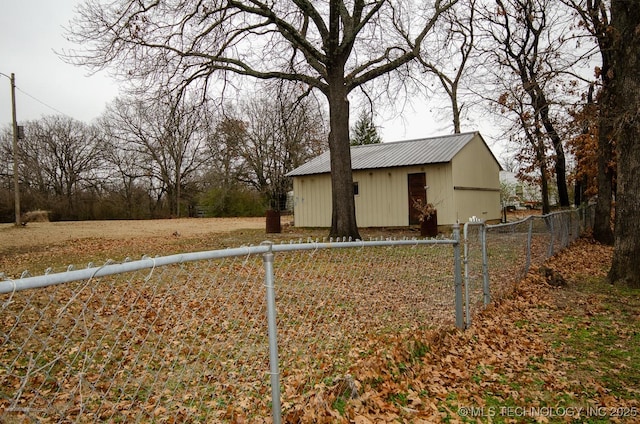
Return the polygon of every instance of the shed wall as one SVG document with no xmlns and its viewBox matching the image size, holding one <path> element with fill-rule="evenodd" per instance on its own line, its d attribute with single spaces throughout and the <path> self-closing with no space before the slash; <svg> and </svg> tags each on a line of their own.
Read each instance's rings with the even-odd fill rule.
<svg viewBox="0 0 640 424">
<path fill-rule="evenodd" d="M 407 182 L 402 180 L 402 174 L 394 169 L 380 169 L 368 171 L 354 171 L 354 182 L 358 182 L 359 194 L 355 196 L 356 214 L 357 225 L 364 227 L 400 226 L 407 225 L 408 220 L 407 216 L 408 208 L 402 203 L 406 201 L 406 192 Z"/>
<path fill-rule="evenodd" d="M 332 202 L 331 197 L 331 185 L 330 174 L 318 174 L 308 176 L 294 177 L 293 181 L 294 199 L 294 225 L 300 227 L 331 227 Z"/>
<path fill-rule="evenodd" d="M 455 212 L 456 218 L 461 222 L 465 222 L 472 216 L 487 220 L 500 220 L 500 194 L 499 165 L 480 137 L 476 136 L 452 159 L 454 197 L 456 208 Z"/>
<path fill-rule="evenodd" d="M 465 222 L 472 216 L 488 220 L 500 219 L 500 198 L 499 165 L 480 136 L 477 135 L 456 154 L 451 162 L 435 164 L 364 170 L 356 170 L 353 174 L 354 182 L 358 182 L 358 194 L 355 198 L 357 225 L 361 227 L 401 227 L 409 224 L 408 174 L 422 172 L 426 173 L 427 201 L 434 204 L 437 210 L 438 225 L 451 225 L 458 221 Z M 294 222 L 297 227 L 331 227 L 331 186 L 330 173 L 294 176 Z"/>
<path fill-rule="evenodd" d="M 450 187 L 451 178 L 448 164 L 380 169 L 354 172 L 354 182 L 358 182 L 359 194 L 355 197 L 357 222 L 360 227 L 409 226 L 408 174 L 425 172 L 426 176 L 426 183 L 429 188 L 427 192 L 427 202 L 442 204 L 444 214 L 446 207 L 447 191 L 452 194 Z"/>
<path fill-rule="evenodd" d="M 452 224 L 453 198 L 451 164 L 435 164 L 430 165 L 357 171 L 353 173 L 354 183 L 358 184 L 358 194 L 355 198 L 357 224 L 361 227 L 384 227 L 409 226 L 408 174 L 424 172 L 426 176 L 427 192 L 427 201 L 433 203 L 438 208 L 438 222 L 442 225 Z M 329 173 L 309 176 L 294 177 L 294 222 L 297 227 L 329 227 L 331 223 L 331 185 Z"/>
</svg>

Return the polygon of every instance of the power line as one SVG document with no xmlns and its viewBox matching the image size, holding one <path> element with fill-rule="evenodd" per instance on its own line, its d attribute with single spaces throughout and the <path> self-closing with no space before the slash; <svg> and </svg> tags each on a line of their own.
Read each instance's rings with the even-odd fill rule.
<svg viewBox="0 0 640 424">
<path fill-rule="evenodd" d="M 16 89 L 22 93 L 23 94 L 36 101 L 46 107 L 58 113 L 73 119 L 73 117 L 48 104 L 32 95 L 26 92 L 17 86 Z"/>
</svg>

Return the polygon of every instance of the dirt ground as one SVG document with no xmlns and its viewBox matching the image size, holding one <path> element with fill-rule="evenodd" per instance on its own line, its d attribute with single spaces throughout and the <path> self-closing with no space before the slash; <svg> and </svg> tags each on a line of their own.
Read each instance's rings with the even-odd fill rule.
<svg viewBox="0 0 640 424">
<path fill-rule="evenodd" d="M 265 217 L 252 218 L 191 218 L 148 220 L 127 220 L 59 222 L 30 222 L 24 227 L 17 227 L 13 224 L 0 224 L 0 250 L 6 250 L 12 248 L 22 248 L 63 243 L 73 240 L 93 238 L 110 239 L 124 239 L 144 237 L 156 237 L 178 235 L 186 237 L 244 229 L 256 229 L 265 228 Z"/>
<path fill-rule="evenodd" d="M 38 246 L 57 245 L 73 240 L 91 239 L 124 240 L 137 238 L 175 236 L 192 237 L 245 229 L 264 229 L 266 225 L 265 217 L 253 217 L 251 218 L 189 218 L 146 220 L 114 220 L 92 221 L 42 222 L 30 222 L 24 227 L 17 227 L 12 223 L 0 223 L 0 252 L 6 252 L 12 249 L 21 249 Z M 524 218 L 532 211 L 516 211 L 509 213 L 508 220 L 513 221 Z M 290 217 L 284 216 L 280 219 L 283 225 L 289 223 Z"/>
</svg>

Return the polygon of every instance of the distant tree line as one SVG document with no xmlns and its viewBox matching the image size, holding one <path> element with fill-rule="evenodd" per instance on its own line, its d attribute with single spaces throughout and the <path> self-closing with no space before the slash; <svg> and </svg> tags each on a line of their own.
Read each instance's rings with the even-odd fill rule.
<svg viewBox="0 0 640 424">
<path fill-rule="evenodd" d="M 309 97 L 299 98 L 284 90 L 276 90 L 277 94 L 258 96 L 233 104 L 217 105 L 207 99 L 161 93 L 151 98 L 125 97 L 114 100 L 99 119 L 89 124 L 64 116 L 47 116 L 34 121 L 22 122 L 24 136 L 19 143 L 19 178 L 22 211 L 47 210 L 52 220 L 117 219 L 138 219 L 195 216 L 261 216 L 267 208 L 284 209 L 291 183 L 285 174 L 328 148 L 323 109 Z M 2 130 L 0 141 L 0 221 L 13 222 L 13 160 L 11 127 Z"/>
</svg>

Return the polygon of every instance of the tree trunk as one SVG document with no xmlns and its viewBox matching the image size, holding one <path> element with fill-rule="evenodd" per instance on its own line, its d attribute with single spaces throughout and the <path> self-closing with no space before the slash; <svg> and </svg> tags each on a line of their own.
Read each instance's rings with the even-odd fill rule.
<svg viewBox="0 0 640 424">
<path fill-rule="evenodd" d="M 460 110 L 458 104 L 457 97 L 457 92 L 455 89 L 452 93 L 451 101 L 452 107 L 453 121 L 454 133 L 459 134 L 461 133 Z"/>
<path fill-rule="evenodd" d="M 622 283 L 635 288 L 640 288 L 640 204 L 640 30 L 640 9 L 636 3 L 623 0 L 613 0 L 611 4 L 612 25 L 616 33 L 615 60 L 613 67 L 614 76 L 611 87 L 617 106 L 615 110 L 618 160 L 617 177 L 615 236 L 613 261 L 609 276 L 612 283 Z"/>
<path fill-rule="evenodd" d="M 549 193 L 547 172 L 545 160 L 544 156 L 538 149 L 537 155 L 541 176 L 541 192 L 542 210 L 542 214 L 546 214 L 550 213 L 550 208 Z M 540 144 L 543 146 L 544 144 L 541 140 Z"/>
<path fill-rule="evenodd" d="M 587 2 L 587 12 L 590 17 L 598 43 L 602 61 L 600 74 L 602 85 L 598 100 L 599 117 L 597 167 L 597 178 L 598 194 L 595 213 L 593 236 L 598 242 L 609 245 L 614 245 L 614 236 L 612 228 L 612 195 L 614 190 L 615 170 L 612 166 L 614 159 L 613 121 L 612 113 L 615 108 L 610 91 L 611 77 L 611 66 L 614 60 L 613 51 L 614 33 L 610 29 L 606 8 L 601 8 L 600 2 Z"/>
<path fill-rule="evenodd" d="M 175 204 L 176 202 L 175 208 L 176 218 L 180 218 L 181 216 L 181 191 L 182 177 L 181 170 L 180 171 L 181 164 L 179 162 L 176 167 L 177 168 L 176 183 L 176 197 Z"/>
<path fill-rule="evenodd" d="M 609 245 L 613 245 L 614 241 L 614 236 L 612 228 L 611 217 L 613 182 L 613 171 L 610 165 L 613 157 L 613 143 L 611 136 L 613 132 L 612 125 L 612 120 L 610 108 L 615 107 L 609 99 L 608 87 L 603 86 L 603 92 L 601 97 L 598 140 L 597 177 L 598 191 L 598 195 L 595 208 L 595 215 L 593 233 L 594 239 L 603 244 Z"/>
<path fill-rule="evenodd" d="M 349 105 L 343 70 L 337 68 L 330 77 L 328 96 L 330 119 L 329 145 L 330 149 L 332 196 L 332 219 L 330 237 L 350 237 L 355 240 L 360 238 L 356 221 L 350 148 L 349 127 Z"/>
<path fill-rule="evenodd" d="M 611 87 L 610 68 L 612 60 L 612 51 L 609 40 L 601 40 L 601 48 L 606 47 L 602 52 L 602 88 L 598 100 L 599 105 L 597 173 L 598 197 L 597 196 L 593 233 L 594 239 L 603 244 L 614 245 L 614 236 L 612 228 L 611 215 L 614 174 L 611 164 L 614 156 L 613 127 L 613 113 L 616 107 L 615 98 L 610 91 Z"/>
<path fill-rule="evenodd" d="M 546 214 L 550 213 L 549 191 L 546 159 L 545 152 L 545 145 L 541 131 L 536 130 L 534 134 L 528 131 L 525 131 L 526 136 L 535 153 L 536 161 L 540 171 L 540 183 L 542 207 L 542 213 Z M 537 121 L 533 128 L 538 128 Z"/>
<path fill-rule="evenodd" d="M 551 138 L 554 148 L 556 154 L 554 167 L 556 175 L 556 181 L 558 192 L 558 199 L 561 207 L 569 207 L 570 203 L 566 175 L 566 162 L 563 144 L 560 138 L 554 130 L 548 134 L 552 137 Z"/>
<path fill-rule="evenodd" d="M 558 193 L 558 199 L 561 207 L 569 207 L 570 203 L 566 178 L 566 162 L 563 144 L 549 115 L 549 103 L 541 88 L 536 85 L 536 89 L 531 91 L 532 102 L 536 110 L 539 110 L 541 120 L 547 134 L 552 142 L 556 155 L 554 163 Z"/>
</svg>

